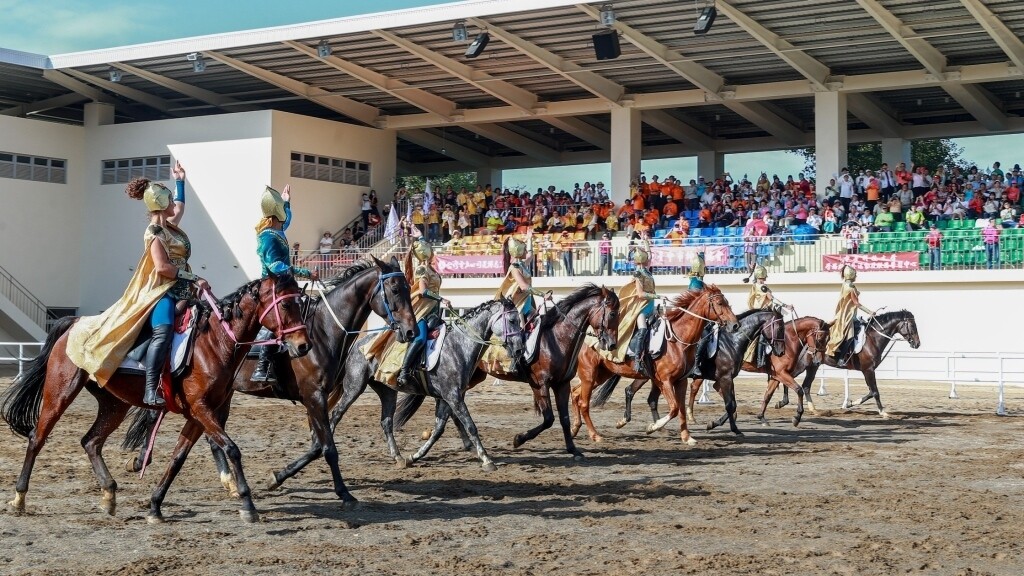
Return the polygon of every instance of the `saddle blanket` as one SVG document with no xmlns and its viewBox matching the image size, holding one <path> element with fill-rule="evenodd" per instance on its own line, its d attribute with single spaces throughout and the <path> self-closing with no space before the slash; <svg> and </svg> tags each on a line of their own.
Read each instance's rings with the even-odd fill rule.
<svg viewBox="0 0 1024 576">
<path fill-rule="evenodd" d="M 536 355 L 538 351 L 538 344 L 541 330 L 539 328 L 539 319 L 532 330 L 526 337 L 524 357 L 526 363 L 531 363 L 536 359 Z"/>
<path fill-rule="evenodd" d="M 392 340 L 381 357 L 374 376 L 375 379 L 393 388 L 397 383 L 397 377 L 404 363 L 406 351 L 408 347 L 408 343 L 402 343 Z M 438 330 L 436 338 L 428 340 L 425 353 L 426 363 L 425 367 L 428 372 L 435 370 L 439 362 L 444 341 L 447 335 L 448 329 L 447 324 L 442 324 Z"/>
<path fill-rule="evenodd" d="M 171 374 L 177 378 L 191 362 L 193 338 L 198 314 L 195 307 L 187 308 L 185 313 L 176 319 L 176 325 L 172 337 L 171 350 L 169 356 Z M 144 375 L 146 371 L 146 365 L 129 357 L 125 357 L 117 370 L 136 375 Z"/>
</svg>

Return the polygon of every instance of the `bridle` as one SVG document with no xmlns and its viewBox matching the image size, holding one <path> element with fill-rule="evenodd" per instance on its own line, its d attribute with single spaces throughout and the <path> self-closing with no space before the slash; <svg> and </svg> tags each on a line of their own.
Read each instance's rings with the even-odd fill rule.
<svg viewBox="0 0 1024 576">
<path fill-rule="evenodd" d="M 605 297 L 601 303 L 602 313 L 597 335 L 599 339 L 608 333 L 610 321 L 610 312 L 609 297 Z M 553 301 L 552 307 L 561 320 L 573 327 L 575 330 L 574 335 L 586 330 L 589 324 L 588 322 L 583 322 L 578 324 L 570 319 L 567 314 L 563 313 Z M 551 300 L 545 296 L 545 300 Z M 590 314 L 586 315 L 589 319 Z"/>
<path fill-rule="evenodd" d="M 770 347 L 774 350 L 776 342 L 783 342 L 783 350 L 785 350 L 785 319 L 776 313 L 773 313 L 771 320 L 763 325 L 760 334 L 763 335 L 766 328 L 772 328 L 772 333 L 777 335 L 780 331 L 773 329 L 776 323 L 781 322 L 783 325 L 782 336 L 766 337 L 769 342 Z"/>
<path fill-rule="evenodd" d="M 405 279 L 404 273 L 400 272 L 383 273 L 379 276 L 373 293 L 371 297 L 375 297 L 379 292 L 383 306 L 386 313 L 389 329 L 396 332 L 400 329 L 400 324 L 393 314 L 393 308 L 388 298 L 387 292 L 384 287 L 385 280 L 398 277 Z"/>
<path fill-rule="evenodd" d="M 301 299 L 301 293 L 292 293 L 278 296 L 276 280 L 272 288 L 273 300 L 259 316 L 259 321 L 261 325 L 268 314 L 273 310 L 277 321 L 273 339 L 247 342 L 240 342 L 230 325 L 224 318 L 216 301 L 209 290 L 202 290 L 201 295 L 209 303 L 216 318 L 235 345 L 245 345 L 284 344 L 283 337 L 288 334 L 306 329 L 305 324 L 301 321 L 290 327 L 283 328 L 280 307 L 282 302 L 293 299 Z"/>
<path fill-rule="evenodd" d="M 705 290 L 698 299 L 695 299 L 689 306 L 695 305 L 702 297 L 708 299 L 708 305 L 710 313 L 717 316 L 718 320 L 714 320 L 700 315 L 690 310 L 689 307 L 679 307 L 678 309 L 687 314 L 709 323 L 715 323 L 724 328 L 727 322 L 724 319 L 720 309 L 716 302 L 717 298 L 722 296 L 720 293 L 713 293 Z"/>
</svg>

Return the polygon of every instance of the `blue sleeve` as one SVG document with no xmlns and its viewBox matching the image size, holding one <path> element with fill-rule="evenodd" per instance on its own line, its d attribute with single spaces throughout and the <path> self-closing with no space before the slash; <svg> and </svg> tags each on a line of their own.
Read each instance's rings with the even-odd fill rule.
<svg viewBox="0 0 1024 576">
<path fill-rule="evenodd" d="M 260 234 L 258 238 L 258 244 L 257 249 L 261 262 L 266 270 L 275 275 L 289 274 L 291 271 L 291 267 L 288 262 L 289 255 L 287 249 L 283 250 L 280 242 L 273 236 L 269 234 Z"/>
<path fill-rule="evenodd" d="M 290 207 L 290 202 L 285 202 L 284 206 L 286 218 L 284 224 L 283 222 L 282 231 L 287 231 L 288 227 L 289 228 L 292 217 L 292 213 Z"/>
<path fill-rule="evenodd" d="M 185 188 L 183 180 L 175 180 L 175 188 L 174 201 L 177 203 L 185 203 Z"/>
</svg>

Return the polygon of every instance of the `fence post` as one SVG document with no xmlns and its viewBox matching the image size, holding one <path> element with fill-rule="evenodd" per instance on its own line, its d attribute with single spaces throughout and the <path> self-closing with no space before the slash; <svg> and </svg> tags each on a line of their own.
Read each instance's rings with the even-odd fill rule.
<svg viewBox="0 0 1024 576">
<path fill-rule="evenodd" d="M 996 414 L 1000 416 L 1006 416 L 1004 396 L 1003 361 L 1002 355 L 998 353 L 997 357 L 998 367 L 999 365 L 998 374 L 998 401 L 996 410 Z"/>
<path fill-rule="evenodd" d="M 702 385 L 702 392 L 700 397 L 697 403 L 702 405 L 709 404 L 714 404 L 714 401 L 709 398 L 708 394 L 712 387 L 709 381 L 705 380 Z"/>
<path fill-rule="evenodd" d="M 850 402 L 849 377 L 849 372 L 847 369 L 844 373 L 844 399 L 841 407 L 845 409 L 853 406 Z"/>
<path fill-rule="evenodd" d="M 25 358 L 24 354 L 23 343 L 18 345 L 19 350 L 18 355 L 18 375 L 19 379 L 22 376 L 24 359 Z"/>
<path fill-rule="evenodd" d="M 825 377 L 823 371 L 820 378 L 820 383 L 819 388 L 816 394 L 818 396 L 826 396 L 827 392 L 825 388 Z"/>
<path fill-rule="evenodd" d="M 951 399 L 960 399 L 956 391 L 956 379 L 955 362 L 953 357 L 947 357 L 947 375 L 951 377 L 951 387 L 950 392 L 948 397 Z M 950 368 L 951 363 L 954 367 Z"/>
</svg>

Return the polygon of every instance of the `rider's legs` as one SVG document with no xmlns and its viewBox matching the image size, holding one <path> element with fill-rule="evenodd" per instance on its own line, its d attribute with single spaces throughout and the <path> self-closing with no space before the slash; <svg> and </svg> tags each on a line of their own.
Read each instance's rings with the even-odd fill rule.
<svg viewBox="0 0 1024 576">
<path fill-rule="evenodd" d="M 404 360 L 403 365 L 398 376 L 398 382 L 403 385 L 411 385 L 413 381 L 413 375 L 417 368 L 420 361 L 427 342 L 429 327 L 426 319 L 422 319 L 417 322 L 418 332 L 418 336 L 408 344 Z"/>
<path fill-rule="evenodd" d="M 143 403 L 155 407 L 161 407 L 165 405 L 164 399 L 160 397 L 158 390 L 161 376 L 168 356 L 172 335 L 176 301 L 171 295 L 165 295 L 158 302 L 151 314 L 150 321 L 152 335 L 146 355 L 146 366 L 145 389 Z"/>
</svg>

